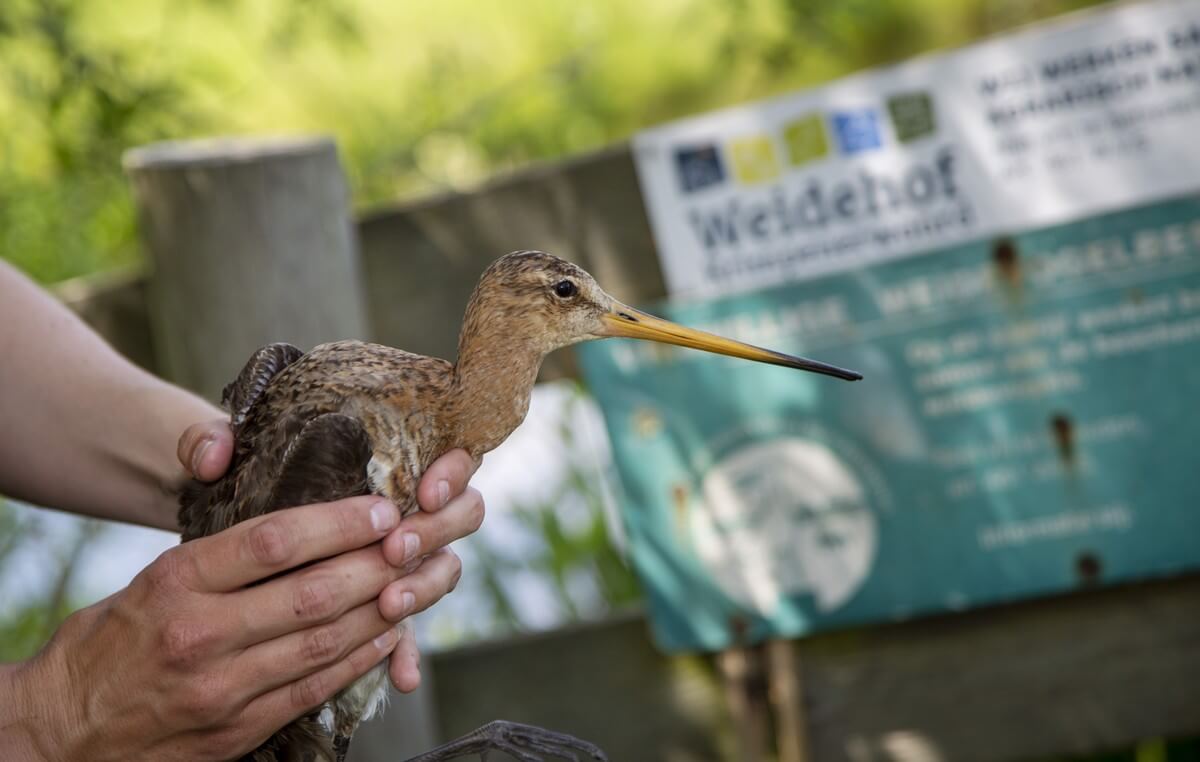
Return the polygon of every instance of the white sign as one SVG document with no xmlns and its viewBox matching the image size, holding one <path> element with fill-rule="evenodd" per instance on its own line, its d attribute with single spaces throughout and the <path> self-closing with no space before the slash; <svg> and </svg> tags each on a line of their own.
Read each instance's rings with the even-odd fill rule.
<svg viewBox="0 0 1200 762">
<path fill-rule="evenodd" d="M 969 240 L 1061 223 L 1200 189 L 1200 1 L 1163 1 L 1078 15 L 963 50 L 849 78 L 822 88 L 681 121 L 638 134 L 634 141 L 635 156 L 669 290 L 673 296 L 712 297 L 848 270 Z"/>
</svg>

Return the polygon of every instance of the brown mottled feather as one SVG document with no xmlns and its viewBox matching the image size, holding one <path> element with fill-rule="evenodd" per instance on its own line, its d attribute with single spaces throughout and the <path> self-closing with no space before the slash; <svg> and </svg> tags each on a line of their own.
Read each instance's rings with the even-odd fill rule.
<svg viewBox="0 0 1200 762">
<path fill-rule="evenodd" d="M 318 713 L 313 712 L 298 719 L 277 732 L 267 741 L 249 754 L 244 756 L 240 762 L 335 762 L 339 760 L 328 734 L 318 719 Z"/>
<path fill-rule="evenodd" d="M 248 411 L 256 404 L 270 382 L 280 371 L 300 358 L 303 354 L 302 350 L 290 344 L 281 342 L 267 345 L 256 351 L 233 382 L 226 386 L 222 393 L 222 404 L 231 414 L 231 425 L 236 428 L 242 424 Z"/>
<path fill-rule="evenodd" d="M 358 420 L 342 414 L 327 413 L 313 418 L 305 424 L 300 434 L 290 443 L 269 503 L 268 510 L 332 501 L 369 493 L 366 469 L 372 453 L 369 438 Z"/>
<path fill-rule="evenodd" d="M 387 347 L 352 340 L 320 345 L 283 369 L 262 388 L 254 405 L 245 411 L 240 424 L 234 425 L 235 445 L 230 471 L 220 480 L 208 485 L 192 485 L 181 502 L 180 523 L 184 540 L 212 534 L 241 521 L 284 506 L 272 503 L 272 494 L 285 488 L 278 484 L 287 452 L 310 420 L 332 413 L 357 419 L 375 451 L 388 451 L 403 444 L 403 423 L 409 419 L 427 417 L 418 412 L 397 422 L 390 403 L 393 396 L 405 400 L 408 390 L 421 386 L 432 395 L 445 391 L 450 362 L 414 355 Z M 440 453 L 435 450 L 441 443 L 436 437 L 422 443 L 418 474 Z M 411 507 L 413 485 L 400 478 L 398 491 L 388 496 L 402 501 L 401 507 Z"/>
</svg>

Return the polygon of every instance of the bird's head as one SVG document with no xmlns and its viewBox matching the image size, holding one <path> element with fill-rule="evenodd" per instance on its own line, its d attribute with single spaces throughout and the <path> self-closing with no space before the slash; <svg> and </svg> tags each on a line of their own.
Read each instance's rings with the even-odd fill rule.
<svg viewBox="0 0 1200 762">
<path fill-rule="evenodd" d="M 614 337 L 626 337 L 676 345 L 853 380 L 861 379 L 861 374 L 815 361 L 776 352 L 682 326 L 642 312 L 620 302 L 608 295 L 586 271 L 570 262 L 539 251 L 521 251 L 509 254 L 495 261 L 482 276 L 469 305 L 464 334 L 488 335 L 490 339 L 526 343 L 542 354 L 586 340 Z"/>
</svg>

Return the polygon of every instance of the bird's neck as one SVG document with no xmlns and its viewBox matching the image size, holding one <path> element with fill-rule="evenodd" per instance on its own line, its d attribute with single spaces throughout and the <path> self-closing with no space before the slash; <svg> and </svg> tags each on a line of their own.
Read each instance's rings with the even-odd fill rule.
<svg viewBox="0 0 1200 762">
<path fill-rule="evenodd" d="M 464 331 L 454 375 L 454 406 L 460 445 L 477 456 L 496 448 L 525 418 L 543 354 L 485 328 L 473 332 Z"/>
</svg>

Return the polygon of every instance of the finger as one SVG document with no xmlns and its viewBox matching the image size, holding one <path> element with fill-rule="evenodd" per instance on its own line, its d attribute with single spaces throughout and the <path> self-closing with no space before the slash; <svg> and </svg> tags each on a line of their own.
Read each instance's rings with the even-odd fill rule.
<svg viewBox="0 0 1200 762">
<path fill-rule="evenodd" d="M 484 518 L 485 508 L 482 496 L 477 490 L 468 487 L 462 494 L 452 500 L 443 508 L 435 513 L 419 511 L 406 517 L 393 532 L 383 540 L 384 557 L 393 565 L 400 566 L 474 532 L 479 528 Z"/>
<path fill-rule="evenodd" d="M 394 627 L 392 623 L 382 617 L 374 601 L 370 601 L 355 608 L 333 621 L 257 644 L 240 652 L 233 661 L 233 667 L 239 684 L 244 685 L 242 700 L 246 704 L 253 698 L 295 681 L 346 658 L 350 653 Z"/>
<path fill-rule="evenodd" d="M 378 608 L 384 618 L 397 623 L 406 617 L 427 609 L 455 588 L 461 576 L 462 566 L 461 561 L 453 551 L 447 548 L 443 548 L 428 556 L 415 571 L 387 585 L 379 595 Z"/>
<path fill-rule="evenodd" d="M 411 693 L 419 687 L 421 681 L 420 668 L 420 657 L 415 638 L 415 632 L 410 622 L 396 626 L 401 628 L 400 640 L 389 659 L 389 676 L 394 686 L 403 693 Z"/>
<path fill-rule="evenodd" d="M 395 627 L 391 627 L 374 640 L 357 647 L 344 659 L 258 697 L 247 706 L 246 715 L 253 723 L 275 728 L 279 728 L 303 714 L 319 706 L 382 662 L 396 647 L 399 637 Z"/>
<path fill-rule="evenodd" d="M 236 646 L 247 647 L 320 624 L 333 622 L 351 609 L 375 599 L 386 586 L 406 572 L 387 563 L 376 545 L 350 552 L 233 594 L 232 606 L 240 618 Z"/>
<path fill-rule="evenodd" d="M 242 522 L 217 534 L 196 539 L 181 546 L 180 551 L 189 555 L 190 578 L 183 581 L 197 591 L 222 592 L 234 590 L 311 561 L 326 558 L 376 542 L 399 524 L 399 512 L 390 501 L 374 496 L 362 496 L 339 501 L 282 510 Z"/>
<path fill-rule="evenodd" d="M 232 432 L 227 422 L 223 420 L 214 420 L 193 424 L 185 430 L 178 443 L 177 455 L 180 462 L 194 478 L 203 481 L 213 481 L 221 477 L 227 470 L 232 457 L 234 441 Z"/>
<path fill-rule="evenodd" d="M 436 511 L 446 506 L 450 500 L 462 494 L 467 487 L 469 480 L 477 468 L 477 463 L 465 450 L 457 449 L 445 454 L 433 462 L 423 475 L 418 485 L 417 497 L 419 506 L 426 511 Z"/>
</svg>

